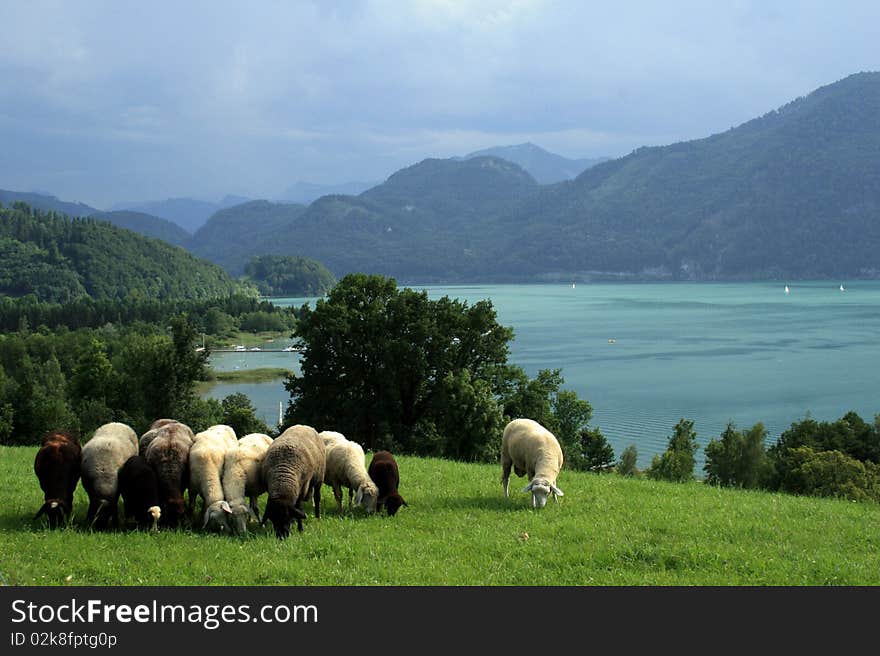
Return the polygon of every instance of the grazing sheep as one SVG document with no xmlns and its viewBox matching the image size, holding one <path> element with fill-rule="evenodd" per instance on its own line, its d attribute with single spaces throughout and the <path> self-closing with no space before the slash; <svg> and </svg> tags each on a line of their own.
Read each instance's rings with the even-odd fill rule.
<svg viewBox="0 0 880 656">
<path fill-rule="evenodd" d="M 341 433 L 333 431 L 323 431 L 319 433 L 325 448 L 325 449 L 329 450 L 329 448 L 342 441 L 349 441 Z"/>
<path fill-rule="evenodd" d="M 374 454 L 368 470 L 368 475 L 376 485 L 378 489 L 378 495 L 377 504 L 383 504 L 389 516 L 393 516 L 401 506 L 409 506 L 398 491 L 399 481 L 399 468 L 393 455 L 389 452 L 383 450 Z"/>
<path fill-rule="evenodd" d="M 86 521 L 89 526 L 99 529 L 106 528 L 109 522 L 118 523 L 117 507 L 119 498 L 118 473 L 126 461 L 138 452 L 138 440 L 135 431 L 124 423 L 112 422 L 99 427 L 88 442 L 82 447 L 81 460 L 81 472 L 82 484 L 88 495 L 90 500 Z"/>
<path fill-rule="evenodd" d="M 556 501 L 564 494 L 556 485 L 556 481 L 563 464 L 563 453 L 558 441 L 554 435 L 536 421 L 524 418 L 512 420 L 505 428 L 502 437 L 502 481 L 505 497 L 509 497 L 509 479 L 511 466 L 519 478 L 527 474 L 529 482 L 522 492 L 532 492 L 532 507 L 537 508 L 545 507 L 548 496 L 552 493 Z"/>
<path fill-rule="evenodd" d="M 269 496 L 263 517 L 262 524 L 271 519 L 277 538 L 283 539 L 289 536 L 291 521 L 296 519 L 298 531 L 304 530 L 302 522 L 306 516 L 301 507 L 302 502 L 314 497 L 315 517 L 320 519 L 320 494 L 325 472 L 325 450 L 322 440 L 314 428 L 303 425 L 296 425 L 287 429 L 270 444 L 262 463 L 262 473 Z"/>
<path fill-rule="evenodd" d="M 364 452 L 361 446 L 356 442 L 348 440 L 337 433 L 339 437 L 334 440 L 326 451 L 324 483 L 332 487 L 337 502 L 339 513 L 343 512 L 343 497 L 342 488 L 347 486 L 348 490 L 349 509 L 352 505 L 352 498 L 354 494 L 354 504 L 361 505 L 370 513 L 375 512 L 379 493 L 378 488 L 368 474 L 366 469 Z"/>
<path fill-rule="evenodd" d="M 81 463 L 81 448 L 77 437 L 65 431 L 54 431 L 46 434 L 42 439 L 41 446 L 36 455 L 34 463 L 34 470 L 44 495 L 44 503 L 33 518 L 37 519 L 45 513 L 50 528 L 55 528 L 65 523 L 72 513 L 73 496 L 80 477 Z"/>
<path fill-rule="evenodd" d="M 161 525 L 175 528 L 187 512 L 183 494 L 189 483 L 188 455 L 193 442 L 193 433 L 189 427 L 178 422 L 171 422 L 160 427 L 152 440 L 147 447 L 144 456 L 149 465 L 155 470 L 158 479 L 161 516 Z"/>
<path fill-rule="evenodd" d="M 155 437 L 158 433 L 158 430 L 164 426 L 173 423 L 180 423 L 173 419 L 163 418 L 154 421 L 150 426 L 147 432 L 142 435 L 139 440 L 139 455 L 145 455 L 146 449 L 149 444 Z M 186 428 L 189 429 L 188 425 Z"/>
<path fill-rule="evenodd" d="M 239 535 L 247 535 L 247 523 L 252 519 L 259 521 L 259 512 L 257 502 L 258 497 L 267 490 L 262 477 L 261 466 L 267 450 L 273 439 L 267 435 L 259 433 L 253 433 L 240 438 L 237 444 L 226 452 L 221 480 L 225 501 L 216 502 L 209 507 L 207 513 L 211 515 L 210 521 L 216 524 L 231 524 L 232 530 Z M 245 497 L 249 498 L 250 504 L 245 504 Z"/>
<path fill-rule="evenodd" d="M 218 515 L 209 511 L 209 507 L 218 504 L 224 500 L 221 478 L 226 451 L 238 445 L 234 430 L 226 425 L 215 425 L 195 435 L 189 454 L 189 510 L 192 515 L 197 497 L 201 497 L 203 502 L 202 511 L 204 518 L 203 527 L 221 530 L 226 529 L 226 522 Z M 228 506 L 216 506 L 221 515 L 228 510 Z"/>
<path fill-rule="evenodd" d="M 133 455 L 125 462 L 118 475 L 120 493 L 123 500 L 125 517 L 136 521 L 138 528 L 156 530 L 161 514 L 159 496 L 158 478 L 155 471 L 142 455 Z"/>
</svg>

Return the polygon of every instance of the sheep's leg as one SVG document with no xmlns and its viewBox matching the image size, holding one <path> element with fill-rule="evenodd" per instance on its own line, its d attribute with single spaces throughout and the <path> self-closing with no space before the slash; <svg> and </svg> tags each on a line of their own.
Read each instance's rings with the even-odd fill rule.
<svg viewBox="0 0 880 656">
<path fill-rule="evenodd" d="M 354 492 L 353 488 L 348 488 L 348 509 L 352 511 L 353 504 L 353 500 Z"/>
<path fill-rule="evenodd" d="M 340 514 L 344 512 L 343 505 L 343 496 L 342 489 L 340 485 L 334 485 L 333 488 L 334 496 L 337 502 L 338 510 Z"/>
<path fill-rule="evenodd" d="M 509 480 L 512 463 L 512 461 L 503 457 L 502 458 L 502 477 L 501 481 L 503 486 L 504 494 L 505 498 L 509 497 Z"/>
<path fill-rule="evenodd" d="M 250 500 L 250 508 L 259 522 L 260 517 L 258 504 L 257 497 L 251 495 Z"/>
</svg>

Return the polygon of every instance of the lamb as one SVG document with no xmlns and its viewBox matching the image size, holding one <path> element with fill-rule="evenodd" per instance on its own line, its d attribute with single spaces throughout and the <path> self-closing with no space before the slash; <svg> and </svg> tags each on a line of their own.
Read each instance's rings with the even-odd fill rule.
<svg viewBox="0 0 880 656">
<path fill-rule="evenodd" d="M 529 483 L 522 492 L 532 492 L 532 508 L 543 508 L 546 504 L 548 497 L 552 492 L 555 501 L 564 494 L 556 485 L 556 481 L 563 464 L 563 452 L 556 437 L 538 422 L 523 417 L 512 421 L 505 427 L 502 438 L 502 481 L 505 497 L 509 497 L 509 479 L 511 466 L 519 477 L 528 475 Z"/>
<path fill-rule="evenodd" d="M 161 514 L 159 496 L 158 479 L 155 471 L 142 455 L 133 455 L 124 464 L 119 473 L 119 489 L 124 505 L 126 519 L 134 519 L 137 524 L 138 528 L 156 530 Z"/>
<path fill-rule="evenodd" d="M 335 433 L 326 451 L 324 483 L 332 487 L 340 513 L 343 512 L 342 494 L 342 487 L 348 487 L 349 509 L 352 504 L 352 497 L 354 494 L 354 503 L 363 506 L 369 514 L 375 512 L 379 493 L 378 488 L 366 471 L 364 450 L 358 443 L 347 439 L 339 433 Z M 319 434 L 325 437 L 326 431 Z M 325 445 L 329 443 L 324 437 Z"/>
<path fill-rule="evenodd" d="M 138 439 L 133 429 L 124 423 L 110 422 L 99 427 L 88 442 L 82 447 L 81 458 L 81 472 L 82 484 L 90 499 L 86 522 L 93 528 L 102 529 L 107 527 L 111 520 L 115 526 L 118 522 L 117 506 L 119 497 L 118 473 L 126 461 L 138 452 Z"/>
<path fill-rule="evenodd" d="M 243 536 L 247 534 L 247 525 L 250 519 L 260 520 L 257 499 L 266 490 L 261 471 L 261 465 L 272 439 L 267 434 L 253 433 L 240 438 L 235 446 L 226 451 L 221 480 L 225 500 L 212 504 L 206 512 L 206 525 L 209 521 L 226 529 L 230 523 L 235 533 Z M 245 504 L 245 497 L 249 498 L 250 504 Z"/>
<path fill-rule="evenodd" d="M 77 437 L 65 431 L 51 431 L 42 438 L 41 446 L 36 455 L 34 463 L 34 470 L 44 495 L 44 503 L 33 518 L 37 519 L 45 513 L 49 527 L 54 529 L 67 521 L 72 512 L 74 493 L 80 478 L 81 466 L 81 447 Z"/>
<path fill-rule="evenodd" d="M 189 478 L 188 458 L 194 437 L 190 427 L 178 422 L 172 422 L 161 426 L 147 447 L 143 457 L 155 471 L 158 479 L 161 516 L 161 524 L 172 528 L 176 527 L 185 514 L 184 492 L 188 486 Z"/>
<path fill-rule="evenodd" d="M 262 526 L 268 520 L 272 521 L 277 539 L 289 537 L 291 521 L 296 519 L 298 531 L 304 530 L 302 522 L 306 516 L 301 507 L 302 502 L 314 497 L 315 517 L 320 519 L 320 494 L 325 472 L 325 451 L 323 442 L 314 428 L 303 425 L 295 425 L 285 430 L 268 448 L 262 463 L 262 473 L 269 496 L 263 517 Z"/>
<path fill-rule="evenodd" d="M 388 516 L 393 516 L 401 506 L 409 506 L 398 491 L 399 481 L 399 470 L 396 460 L 390 452 L 383 450 L 374 454 L 368 470 L 368 474 L 378 488 L 378 495 L 377 504 L 383 504 Z"/>
</svg>

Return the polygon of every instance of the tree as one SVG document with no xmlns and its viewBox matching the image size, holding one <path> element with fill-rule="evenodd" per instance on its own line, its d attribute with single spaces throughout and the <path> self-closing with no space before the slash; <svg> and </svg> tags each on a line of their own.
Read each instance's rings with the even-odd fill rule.
<svg viewBox="0 0 880 656">
<path fill-rule="evenodd" d="M 639 474 L 639 472 L 637 468 L 638 454 L 636 446 L 631 444 L 626 447 L 622 453 L 620 460 L 616 466 L 616 473 L 625 476 L 635 476 Z"/>
<path fill-rule="evenodd" d="M 600 428 L 589 428 L 581 431 L 580 438 L 580 460 L 583 464 L 582 468 L 590 471 L 601 472 L 610 470 L 613 466 L 615 455 L 613 449 L 599 429 Z"/>
<path fill-rule="evenodd" d="M 284 383 L 291 396 L 284 424 L 302 423 L 341 432 L 370 450 L 381 448 L 467 460 L 491 460 L 497 456 L 503 424 L 513 413 L 540 421 L 553 422 L 553 397 L 562 380 L 558 372 L 542 372 L 532 381 L 520 368 L 506 363 L 513 331 L 498 324 L 490 301 L 480 301 L 472 305 L 445 297 L 430 301 L 426 292 L 398 288 L 395 280 L 376 275 L 352 274 L 343 278 L 312 310 L 306 305 L 301 308 L 295 334 L 302 349 L 301 374 L 291 374 Z"/>
<path fill-rule="evenodd" d="M 222 401 L 222 423 L 231 426 L 238 437 L 253 433 L 260 433 L 269 434 L 270 430 L 266 423 L 259 419 L 256 415 L 256 409 L 247 395 L 239 392 L 226 396 Z"/>
<path fill-rule="evenodd" d="M 669 440 L 667 449 L 660 455 L 655 455 L 646 473 L 649 478 L 674 482 L 686 482 L 694 479 L 695 454 L 698 448 L 697 437 L 693 421 L 681 419 L 674 428 L 673 434 Z"/>
<path fill-rule="evenodd" d="M 712 439 L 705 448 L 706 460 L 704 470 L 707 474 L 705 481 L 709 484 L 731 487 L 739 487 L 749 489 L 763 487 L 767 483 L 770 464 L 765 450 L 766 431 L 762 423 L 758 423 L 745 432 L 736 430 L 733 422 L 729 422 L 718 440 Z"/>
</svg>

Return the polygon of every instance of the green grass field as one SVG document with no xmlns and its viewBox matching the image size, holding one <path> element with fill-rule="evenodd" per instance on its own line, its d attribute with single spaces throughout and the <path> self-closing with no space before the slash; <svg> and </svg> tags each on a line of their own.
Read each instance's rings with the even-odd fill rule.
<svg viewBox="0 0 880 656">
<path fill-rule="evenodd" d="M 880 505 L 711 488 L 700 483 L 671 484 L 562 470 L 558 482 L 566 496 L 538 512 L 530 508 L 524 479 L 511 478 L 511 500 L 503 498 L 499 465 L 468 464 L 400 456 L 401 493 L 410 503 L 395 516 L 368 516 L 360 510 L 340 517 L 330 487 L 322 488 L 322 519 L 316 520 L 310 503 L 304 532 L 279 542 L 269 526 L 244 539 L 185 530 L 150 533 L 126 532 L 93 533 L 81 527 L 88 500 L 80 485 L 76 497 L 74 526 L 52 532 L 31 519 L 43 500 L 32 466 L 37 447 L 0 447 L 0 582 L 17 585 L 722 585 L 877 585 L 880 581 Z"/>
</svg>

